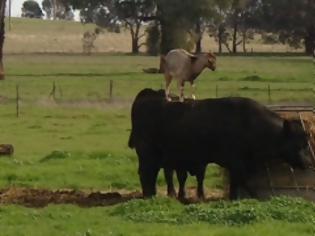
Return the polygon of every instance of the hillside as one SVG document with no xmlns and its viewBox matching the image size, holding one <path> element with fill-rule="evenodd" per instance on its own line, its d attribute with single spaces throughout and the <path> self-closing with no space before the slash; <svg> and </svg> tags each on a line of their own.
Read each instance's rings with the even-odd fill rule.
<svg viewBox="0 0 315 236">
<path fill-rule="evenodd" d="M 36 19 L 18 18 L 12 18 L 11 23 L 11 31 L 8 30 L 8 24 L 6 24 L 7 32 L 4 50 L 5 53 L 32 53 L 37 52 L 46 53 L 54 52 L 77 53 L 82 52 L 82 41 L 81 41 L 83 33 L 88 30 L 92 31 L 96 26 L 92 24 L 88 24 L 84 25 L 78 22 L 58 21 L 52 21 Z M 94 52 L 130 52 L 131 42 L 129 32 L 123 30 L 122 33 L 111 33 L 106 31 L 97 38 L 95 44 Z M 255 52 L 292 52 L 297 51 L 285 45 L 262 45 L 258 37 L 255 41 L 247 45 L 249 52 L 252 48 Z M 216 51 L 217 46 L 213 39 L 206 34 L 205 33 L 203 43 L 203 50 L 209 50 Z M 146 50 L 143 46 L 142 51 Z"/>
</svg>

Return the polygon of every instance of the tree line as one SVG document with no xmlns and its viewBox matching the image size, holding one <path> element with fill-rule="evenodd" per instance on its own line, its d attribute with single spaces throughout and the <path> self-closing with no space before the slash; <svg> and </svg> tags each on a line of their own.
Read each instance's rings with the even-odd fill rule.
<svg viewBox="0 0 315 236">
<path fill-rule="evenodd" d="M 138 53 L 140 48 L 143 44 L 141 38 L 146 37 L 145 41 L 149 55 L 166 54 L 171 49 L 180 47 L 190 50 L 194 48 L 196 52 L 201 52 L 201 40 L 207 35 L 214 38 L 218 45 L 218 52 L 221 53 L 224 49 L 231 53 L 236 53 L 240 51 L 247 52 L 246 44 L 257 34 L 261 34 L 264 41 L 272 43 L 285 43 L 296 48 L 303 48 L 307 54 L 312 54 L 315 47 L 315 0 L 196 0 L 192 1 L 186 0 L 42 0 L 42 8 L 46 14 L 47 18 L 73 20 L 73 10 L 79 10 L 81 23 L 94 23 L 99 27 L 115 32 L 120 32 L 121 28 L 125 28 L 130 32 L 132 53 Z M 33 9 L 36 16 L 42 17 L 43 13 L 33 0 L 28 0 L 23 3 L 22 15 L 26 16 L 32 12 L 28 9 Z M 144 24 L 147 32 L 143 33 L 141 28 Z"/>
</svg>

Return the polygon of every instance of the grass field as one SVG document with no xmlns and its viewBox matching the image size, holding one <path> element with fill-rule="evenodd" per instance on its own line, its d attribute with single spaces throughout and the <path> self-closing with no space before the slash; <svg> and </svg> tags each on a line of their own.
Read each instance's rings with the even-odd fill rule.
<svg viewBox="0 0 315 236">
<path fill-rule="evenodd" d="M 121 34 L 104 33 L 96 42 L 96 51 L 103 52 L 90 56 L 80 55 L 82 33 L 87 30 L 92 30 L 94 26 L 71 22 L 56 22 L 13 18 L 11 31 L 7 34 L 5 46 L 5 58 L 6 80 L 0 82 L 0 143 L 12 143 L 16 150 L 12 157 L 4 157 L 0 159 L 0 189 L 16 187 L 55 189 L 68 189 L 92 191 L 140 191 L 137 169 L 137 158 L 135 152 L 127 147 L 130 128 L 130 109 L 133 98 L 142 89 L 146 87 L 158 89 L 164 86 L 163 76 L 159 74 L 144 74 L 143 69 L 158 66 L 159 57 L 125 55 L 130 49 L 128 31 Z M 225 202 L 187 206 L 160 196 L 165 194 L 165 185 L 163 177 L 159 176 L 158 182 L 159 198 L 147 201 L 135 200 L 118 206 L 83 208 L 72 205 L 51 205 L 41 209 L 28 208 L 16 205 L 0 205 L 0 235 L 183 235 L 286 235 L 315 235 L 315 205 L 301 200 L 282 198 L 264 202 L 249 201 L 229 203 Z M 315 104 L 315 70 L 311 58 L 300 56 L 226 56 L 218 57 L 218 68 L 217 72 L 205 71 L 197 81 L 197 98 L 230 96 L 244 96 L 251 97 L 266 104 L 271 103 L 300 103 Z M 222 188 L 223 184 L 218 167 L 208 166 L 205 186 L 208 192 Z M 287 52 L 293 50 L 283 45 L 263 45 L 258 40 L 251 46 L 257 51 Z M 18 84 L 20 95 L 20 115 L 16 118 L 16 88 Z M 203 41 L 205 50 L 216 48 L 215 43 L 208 38 Z M 109 83 L 113 80 L 113 96 L 109 100 Z M 195 178 L 189 177 L 188 186 L 195 186 Z M 55 83 L 55 99 L 50 95 Z M 66 54 L 44 54 L 47 52 L 68 53 Z M 176 85 L 172 84 L 172 91 L 177 93 Z M 185 92 L 189 95 L 189 86 Z"/>
<path fill-rule="evenodd" d="M 12 143 L 16 149 L 13 157 L 0 159 L 0 188 L 13 187 L 25 187 L 54 189 L 63 188 L 111 191 L 140 190 L 137 172 L 137 158 L 135 153 L 127 148 L 130 126 L 130 108 L 132 100 L 139 90 L 145 87 L 160 88 L 163 84 L 163 76 L 158 74 L 144 74 L 141 69 L 158 66 L 158 57 L 115 55 L 106 54 L 94 56 L 33 54 L 34 55 L 6 55 L 5 65 L 7 76 L 0 84 L 1 143 Z M 272 217 L 262 218 L 239 225 L 229 225 L 229 217 L 245 219 L 253 216 L 250 210 L 237 207 L 218 222 L 203 220 L 204 211 L 199 209 L 195 220 L 178 224 L 173 222 L 181 211 L 188 211 L 185 207 L 172 200 L 157 199 L 150 203 L 133 202 L 117 207 L 98 207 L 86 209 L 67 205 L 51 206 L 41 209 L 31 209 L 18 206 L 0 206 L 1 235 L 171 235 L 314 235 L 313 223 Z M 197 96 L 201 98 L 221 96 L 248 96 L 265 103 L 306 103 L 315 104 L 314 89 L 314 71 L 311 59 L 306 57 L 265 57 L 218 57 L 218 68 L 217 72 L 205 71 L 197 82 Z M 207 191 L 222 188 L 222 180 L 218 168 L 210 166 L 207 171 L 206 185 Z M 16 85 L 20 86 L 20 117 L 16 118 Z M 161 195 L 165 190 L 164 179 L 160 176 L 158 183 Z M 49 97 L 54 81 L 56 86 L 56 100 Z M 113 99 L 109 100 L 109 80 L 113 81 Z M 296 215 L 280 204 L 279 211 L 286 210 L 288 215 Z M 195 186 L 195 180 L 190 177 L 188 186 Z M 271 97 L 268 96 L 268 84 L 271 89 Z M 175 84 L 172 91 L 177 92 Z"/>
</svg>

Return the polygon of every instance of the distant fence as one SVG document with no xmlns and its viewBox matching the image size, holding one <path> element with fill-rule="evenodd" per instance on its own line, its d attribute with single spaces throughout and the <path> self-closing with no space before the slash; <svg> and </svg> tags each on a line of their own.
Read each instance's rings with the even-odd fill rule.
<svg viewBox="0 0 315 236">
<path fill-rule="evenodd" d="M 76 87 L 68 85 L 64 86 L 53 80 L 50 85 L 46 83 L 46 88 L 36 89 L 32 88 L 29 89 L 27 84 L 22 85 L 18 83 L 15 87 L 15 97 L 11 87 L 9 92 L 7 92 L 7 96 L 3 96 L 3 92 L 0 86 L 0 99 L 3 98 L 2 104 L 15 104 L 17 118 L 21 115 L 21 110 L 24 105 L 34 105 L 41 99 L 47 99 L 61 105 L 67 102 L 73 102 L 84 101 L 92 103 L 99 103 L 114 104 L 118 101 L 123 101 L 127 104 L 131 104 L 136 94 L 144 87 L 150 87 L 154 89 L 160 89 L 164 87 L 164 83 L 160 81 L 129 81 L 105 80 L 102 87 L 98 85 L 92 88 L 93 91 L 85 90 L 84 86 L 80 87 L 76 93 L 66 96 L 68 90 L 74 91 Z M 243 84 L 239 86 L 231 86 L 227 83 L 211 82 L 211 86 L 202 86 L 202 84 L 198 84 L 197 98 L 214 98 L 236 96 L 251 97 L 266 104 L 293 102 L 308 104 L 315 104 L 315 92 L 314 88 L 305 86 L 300 88 L 288 87 L 282 87 L 278 84 L 266 83 L 259 83 L 259 86 Z M 190 96 L 190 89 L 188 84 L 185 90 L 185 95 Z M 171 92 L 178 94 L 176 86 Z"/>
</svg>

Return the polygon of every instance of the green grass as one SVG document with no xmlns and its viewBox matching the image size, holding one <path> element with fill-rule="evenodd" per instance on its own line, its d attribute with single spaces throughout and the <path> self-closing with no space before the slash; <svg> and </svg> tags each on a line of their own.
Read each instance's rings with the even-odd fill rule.
<svg viewBox="0 0 315 236">
<path fill-rule="evenodd" d="M 127 145 L 130 129 L 130 109 L 133 98 L 142 88 L 149 87 L 157 89 L 164 85 L 163 75 L 142 73 L 143 68 L 156 67 L 159 61 L 157 57 L 100 54 L 91 56 L 34 54 L 32 55 L 9 55 L 5 57 L 6 80 L 0 82 L 0 100 L 1 128 L 0 143 L 12 143 L 15 148 L 15 154 L 11 157 L 0 158 L 0 188 L 15 186 L 55 189 L 60 188 L 87 189 L 108 191 L 113 190 L 140 190 L 137 172 L 137 156 Z M 310 222 L 294 222 L 272 220 L 265 224 L 262 220 L 238 226 L 228 226 L 209 223 L 198 217 L 192 222 L 179 225 L 170 222 L 158 223 L 153 209 L 153 220 L 146 214 L 147 223 L 136 222 L 129 219 L 135 217 L 114 213 L 119 207 L 82 209 L 75 206 L 52 206 L 42 209 L 30 209 L 17 206 L 0 206 L 0 219 L 1 235 L 174 235 L 310 235 L 315 233 Z M 203 98 L 220 96 L 248 96 L 264 103 L 298 102 L 315 104 L 314 89 L 314 72 L 311 59 L 306 57 L 218 57 L 218 68 L 217 72 L 205 71 L 197 81 L 197 98 Z M 216 167 L 210 166 L 207 171 L 206 186 L 208 191 L 214 188 L 222 188 L 222 180 Z M 169 209 L 171 216 L 180 218 L 183 211 L 190 209 L 171 201 L 161 205 Z M 191 211 L 199 214 L 212 216 L 211 206 L 203 205 Z M 16 95 L 16 84 L 20 87 L 20 118 L 16 117 L 15 99 Z M 114 82 L 113 98 L 112 103 L 108 100 L 110 79 Z M 54 81 L 56 85 L 56 102 L 49 97 Z M 165 190 L 164 177 L 160 175 L 158 181 L 159 190 Z M 195 179 L 190 176 L 188 186 L 195 186 Z M 271 88 L 271 102 L 268 97 L 268 84 Z M 121 207 L 143 204 L 135 202 Z M 175 82 L 172 90 L 177 94 Z M 135 211 L 136 217 L 143 213 Z M 188 85 L 185 93 L 190 94 Z M 196 216 L 187 214 L 192 218 Z"/>
<path fill-rule="evenodd" d="M 188 235 L 240 235 L 245 236 L 258 235 L 278 235 L 282 236 L 305 235 L 314 235 L 315 231 L 314 224 L 314 205 L 300 200 L 277 198 L 267 202 L 246 201 L 229 203 L 222 202 L 195 206 L 184 206 L 173 200 L 168 199 L 140 200 L 131 201 L 120 206 L 110 207 L 81 208 L 67 205 L 51 206 L 41 209 L 32 209 L 16 206 L 0 206 L 0 226 L 2 235 Z M 249 220 L 258 215 L 263 218 L 259 222 Z M 211 211 L 211 218 L 206 218 Z M 238 224 L 230 224 L 234 221 Z M 219 217 L 223 213 L 224 217 Z M 214 223 L 216 219 L 220 220 Z"/>
</svg>

